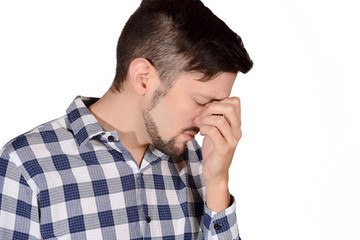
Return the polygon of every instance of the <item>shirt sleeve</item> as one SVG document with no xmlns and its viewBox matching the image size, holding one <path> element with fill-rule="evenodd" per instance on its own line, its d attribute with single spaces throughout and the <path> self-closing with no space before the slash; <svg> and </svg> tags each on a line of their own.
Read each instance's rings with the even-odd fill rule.
<svg viewBox="0 0 360 240">
<path fill-rule="evenodd" d="M 236 217 L 236 210 L 235 199 L 231 194 L 231 202 L 230 206 L 226 209 L 220 212 L 215 212 L 210 209 L 204 203 L 204 215 L 201 224 L 202 232 L 203 230 L 204 239 L 212 239 L 227 240 L 231 239 L 240 240 L 237 222 Z"/>
<path fill-rule="evenodd" d="M 0 150 L 0 239 L 40 239 L 39 211 L 37 197 L 36 195 L 26 181 L 19 169 L 13 161 L 11 161 L 9 155 L 4 148 Z"/>
</svg>

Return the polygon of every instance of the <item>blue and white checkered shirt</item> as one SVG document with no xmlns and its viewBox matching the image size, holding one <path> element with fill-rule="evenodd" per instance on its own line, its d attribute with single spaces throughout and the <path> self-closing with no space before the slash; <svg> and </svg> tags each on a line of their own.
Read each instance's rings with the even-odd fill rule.
<svg viewBox="0 0 360 240">
<path fill-rule="evenodd" d="M 212 211 L 205 205 L 205 185 L 201 174 L 202 168 L 202 159 L 201 150 L 196 141 L 187 142 L 187 150 L 180 157 L 172 158 L 155 149 L 150 145 L 146 152 L 140 168 L 121 142 L 116 131 L 105 131 L 87 108 L 98 99 L 93 98 L 77 97 L 68 108 L 65 116 L 44 124 L 10 141 L 0 151 L 0 239 L 82 239 L 240 239 L 236 222 L 235 203 L 233 199 L 230 207 L 218 213 Z"/>
</svg>

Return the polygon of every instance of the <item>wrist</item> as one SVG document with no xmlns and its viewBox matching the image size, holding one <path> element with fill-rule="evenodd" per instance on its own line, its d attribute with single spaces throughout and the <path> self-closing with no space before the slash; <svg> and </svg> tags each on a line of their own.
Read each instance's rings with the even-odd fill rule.
<svg viewBox="0 0 360 240">
<path fill-rule="evenodd" d="M 208 187 L 214 186 L 215 187 L 228 186 L 229 177 L 227 173 L 226 175 L 225 175 L 218 177 L 208 177 L 204 176 L 205 185 Z"/>
</svg>

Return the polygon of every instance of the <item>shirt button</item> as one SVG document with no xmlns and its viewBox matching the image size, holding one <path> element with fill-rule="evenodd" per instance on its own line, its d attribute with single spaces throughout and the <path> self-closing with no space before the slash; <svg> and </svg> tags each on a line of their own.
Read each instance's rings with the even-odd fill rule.
<svg viewBox="0 0 360 240">
<path fill-rule="evenodd" d="M 148 215 L 146 218 L 146 222 L 149 223 L 151 222 L 151 219 Z"/>
<path fill-rule="evenodd" d="M 220 230 L 222 226 L 219 224 L 215 224 L 214 227 L 214 229 L 218 231 L 219 230 Z"/>
<path fill-rule="evenodd" d="M 110 135 L 108 138 L 108 141 L 113 142 L 115 140 L 114 136 Z"/>
</svg>

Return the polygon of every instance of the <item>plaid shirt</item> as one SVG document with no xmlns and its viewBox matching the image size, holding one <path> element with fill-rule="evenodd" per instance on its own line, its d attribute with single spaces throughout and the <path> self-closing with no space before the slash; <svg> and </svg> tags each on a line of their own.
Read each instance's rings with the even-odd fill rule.
<svg viewBox="0 0 360 240">
<path fill-rule="evenodd" d="M 236 219 L 234 198 L 230 207 L 219 213 L 214 212 L 207 208 L 204 199 L 206 190 L 202 176 L 202 159 L 201 150 L 196 141 L 187 142 L 187 150 L 180 157 L 172 158 L 155 149 L 150 145 L 146 152 L 140 168 L 131 155 L 123 146 L 116 131 L 105 131 L 87 108 L 98 99 L 93 98 L 77 97 L 68 108 L 65 116 L 44 124 L 12 140 L 0 150 L 0 239 L 173 239 L 240 239 Z"/>
</svg>

